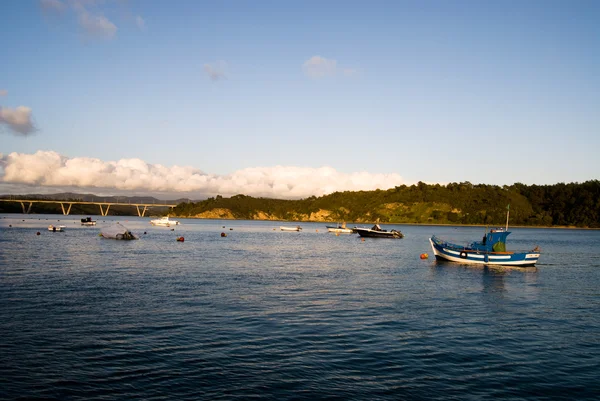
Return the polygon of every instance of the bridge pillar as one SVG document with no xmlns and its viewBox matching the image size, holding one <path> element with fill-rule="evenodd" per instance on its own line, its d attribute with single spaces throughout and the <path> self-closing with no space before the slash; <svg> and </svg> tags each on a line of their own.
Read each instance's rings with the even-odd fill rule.
<svg viewBox="0 0 600 401">
<path fill-rule="evenodd" d="M 29 214 L 32 207 L 33 202 L 29 202 L 29 205 L 26 211 L 24 202 L 20 202 L 22 207 L 23 213 L 24 214 Z"/>
<path fill-rule="evenodd" d="M 60 204 L 62 209 L 63 215 L 69 215 L 71 208 L 73 204 L 71 203 L 67 204 L 69 205 L 66 211 L 65 212 L 64 203 L 61 202 Z"/>
<path fill-rule="evenodd" d="M 145 213 L 147 211 L 147 207 L 148 206 L 144 205 L 144 209 L 140 212 L 139 206 L 141 205 L 136 205 L 136 207 L 138 214 L 139 217 L 144 217 Z"/>
<path fill-rule="evenodd" d="M 102 216 L 106 216 L 108 213 L 110 206 L 110 204 L 105 205 L 107 206 L 105 211 L 104 211 L 101 203 L 99 203 L 99 205 L 101 213 Z"/>
</svg>

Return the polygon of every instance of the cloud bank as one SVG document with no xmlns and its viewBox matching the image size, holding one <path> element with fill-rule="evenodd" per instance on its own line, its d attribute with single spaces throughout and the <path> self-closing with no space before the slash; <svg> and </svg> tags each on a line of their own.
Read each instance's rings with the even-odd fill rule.
<svg viewBox="0 0 600 401">
<path fill-rule="evenodd" d="M 386 189 L 403 184 L 404 180 L 397 174 L 373 174 L 365 172 L 341 173 L 330 167 L 310 168 L 281 166 L 248 168 L 237 171 L 232 174 L 222 176 L 205 173 L 198 169 L 191 167 L 153 165 L 138 159 L 123 159 L 116 161 L 104 161 L 94 158 L 81 157 L 69 158 L 52 151 L 39 151 L 34 154 L 11 153 L 0 157 L 0 183 L 4 185 L 22 185 L 30 187 L 45 188 L 51 187 L 76 190 L 112 190 L 121 192 L 154 194 L 161 193 L 179 197 L 199 198 L 218 195 L 228 196 L 243 194 L 258 197 L 267 197 L 285 199 L 294 199 L 305 198 L 313 195 L 320 196 L 337 191 L 347 191 Z"/>
<path fill-rule="evenodd" d="M 36 131 L 36 129 L 32 120 L 31 109 L 25 106 L 20 106 L 15 109 L 0 107 L 0 127 L 4 126 L 14 133 L 24 135 L 30 134 Z"/>
</svg>

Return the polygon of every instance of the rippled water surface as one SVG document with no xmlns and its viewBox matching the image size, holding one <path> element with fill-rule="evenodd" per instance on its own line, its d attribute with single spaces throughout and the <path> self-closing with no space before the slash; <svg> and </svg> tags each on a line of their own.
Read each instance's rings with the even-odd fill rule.
<svg viewBox="0 0 600 401">
<path fill-rule="evenodd" d="M 98 217 L 98 227 L 80 227 L 78 216 L 0 215 L 0 399 L 24 398 L 105 400 L 114 399 L 341 399 L 367 400 L 380 399 L 473 399 L 598 399 L 600 391 L 600 231 L 514 228 L 507 246 L 512 249 L 530 249 L 539 244 L 543 252 L 537 268 L 481 268 L 419 259 L 420 253 L 431 252 L 427 238 L 433 233 L 461 243 L 482 238 L 485 228 L 388 225 L 405 233 L 405 239 L 360 239 L 355 235 L 328 234 L 323 223 L 301 223 L 303 232 L 280 232 L 280 222 L 185 220 L 173 230 L 150 226 L 148 218 Z M 141 237 L 139 241 L 114 241 L 98 237 L 102 227 L 117 219 Z M 66 224 L 65 233 L 47 232 L 48 224 Z"/>
</svg>

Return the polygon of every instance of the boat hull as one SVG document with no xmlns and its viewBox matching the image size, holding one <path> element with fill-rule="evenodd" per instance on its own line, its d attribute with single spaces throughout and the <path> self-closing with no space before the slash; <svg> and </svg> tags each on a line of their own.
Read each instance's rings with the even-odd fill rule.
<svg viewBox="0 0 600 401">
<path fill-rule="evenodd" d="M 169 220 L 169 218 L 167 217 L 163 217 L 163 218 L 152 220 L 150 221 L 151 225 L 156 226 L 168 227 L 178 225 L 180 224 L 179 221 L 173 220 Z"/>
<path fill-rule="evenodd" d="M 282 231 L 291 231 L 289 232 L 297 231 L 301 231 L 301 228 L 299 227 L 287 227 L 281 226 L 280 229 Z"/>
<path fill-rule="evenodd" d="M 342 228 L 332 227 L 328 227 L 328 232 L 338 233 L 351 234 L 354 232 L 352 229 L 348 228 Z"/>
<path fill-rule="evenodd" d="M 391 238 L 398 239 L 403 238 L 403 234 L 400 232 L 395 230 L 389 231 L 380 231 L 368 229 L 360 228 L 356 228 L 355 230 L 361 237 L 382 238 Z"/>
<path fill-rule="evenodd" d="M 540 256 L 540 253 L 534 252 L 490 252 L 465 249 L 459 249 L 455 247 L 445 246 L 443 244 L 436 242 L 430 238 L 429 240 L 434 254 L 437 260 L 444 260 L 463 264 L 486 265 L 499 265 L 525 267 L 535 266 Z"/>
</svg>

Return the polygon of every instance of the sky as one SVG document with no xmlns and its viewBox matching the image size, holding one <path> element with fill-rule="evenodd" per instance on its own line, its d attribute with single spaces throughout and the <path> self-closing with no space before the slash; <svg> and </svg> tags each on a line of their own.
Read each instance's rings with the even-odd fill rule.
<svg viewBox="0 0 600 401">
<path fill-rule="evenodd" d="M 336 191 L 386 189 L 405 184 L 465 182 L 496 185 L 581 182 L 600 178 L 600 1 L 425 1 L 244 1 L 24 0 L 0 2 L 0 194 L 51 193 L 69 191 L 100 194 L 151 195 L 164 199 L 245 195 L 284 198 L 319 196 Z"/>
</svg>

